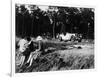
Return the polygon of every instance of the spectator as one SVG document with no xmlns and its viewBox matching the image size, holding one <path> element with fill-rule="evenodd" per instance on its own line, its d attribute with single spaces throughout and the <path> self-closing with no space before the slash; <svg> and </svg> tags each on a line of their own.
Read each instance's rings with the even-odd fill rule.
<svg viewBox="0 0 100 77">
<path fill-rule="evenodd" d="M 27 63 L 29 63 L 30 61 L 29 67 L 32 65 L 33 59 L 36 60 L 38 56 L 39 56 L 41 52 L 38 51 L 41 51 L 41 44 L 42 40 L 43 40 L 41 36 L 38 36 L 36 39 L 36 40 L 38 44 L 38 49 L 36 49 L 34 44 L 32 47 L 34 47 L 34 48 L 31 49 L 35 49 L 35 51 L 30 53 L 29 59 L 28 59 Z"/>
<path fill-rule="evenodd" d="M 27 59 L 29 55 L 30 51 L 28 47 L 31 42 L 31 39 L 28 37 L 27 36 L 24 40 L 24 38 L 20 40 L 18 44 L 19 48 L 19 52 L 22 54 L 21 59 L 19 65 L 22 66 L 23 64 Z"/>
</svg>

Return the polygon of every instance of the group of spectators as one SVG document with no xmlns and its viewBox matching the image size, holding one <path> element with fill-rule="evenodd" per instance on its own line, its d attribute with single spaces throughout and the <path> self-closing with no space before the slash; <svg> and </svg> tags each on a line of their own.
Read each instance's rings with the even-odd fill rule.
<svg viewBox="0 0 100 77">
<path fill-rule="evenodd" d="M 42 50 L 43 52 L 42 41 L 43 40 L 41 36 L 39 36 L 35 39 L 34 39 L 30 37 L 26 37 L 21 39 L 17 42 L 16 43 L 16 58 L 17 56 L 16 61 L 16 65 L 21 67 L 25 64 L 29 64 L 29 66 L 31 66 L 34 59 L 35 61 L 37 58 L 41 53 Z"/>
<path fill-rule="evenodd" d="M 32 64 L 33 60 L 35 60 L 42 54 L 40 53 L 44 53 L 47 47 L 44 46 L 48 46 L 43 44 L 47 44 L 43 42 L 43 37 L 39 36 L 35 38 L 30 37 L 26 37 L 22 38 L 19 40 L 17 40 L 16 45 L 16 59 L 15 57 L 16 61 L 16 65 L 21 67 L 25 64 L 28 64 L 29 66 L 29 68 Z M 59 34 L 59 38 L 60 37 L 64 40 L 70 40 L 72 36 L 76 37 L 76 35 L 74 34 L 68 34 L 68 32 L 66 36 L 63 36 L 65 35 L 61 36 Z M 77 34 L 78 41 L 82 40 L 82 36 L 81 38 L 79 34 L 79 37 Z"/>
</svg>

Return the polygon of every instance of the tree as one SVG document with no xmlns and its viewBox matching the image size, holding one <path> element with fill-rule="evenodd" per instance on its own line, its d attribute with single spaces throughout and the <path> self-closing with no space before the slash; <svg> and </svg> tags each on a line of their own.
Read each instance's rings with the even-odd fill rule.
<svg viewBox="0 0 100 77">
<path fill-rule="evenodd" d="M 53 30 L 53 37 L 55 40 L 55 28 L 56 24 L 57 14 L 58 8 L 57 7 L 49 6 L 47 13 L 48 16 L 50 20 L 52 25 L 53 25 L 52 30 L 53 28 L 52 32 Z"/>
<path fill-rule="evenodd" d="M 39 35 L 41 35 L 45 33 L 49 33 L 52 34 L 53 38 L 55 38 L 57 32 L 58 33 L 64 33 L 68 32 L 73 33 L 79 33 L 83 34 L 84 38 L 94 38 L 94 9 L 92 8 L 87 8 L 71 7 L 64 7 L 52 6 L 48 6 L 48 9 L 46 10 L 42 10 L 42 9 L 38 7 L 40 6 L 32 5 L 16 5 L 16 35 L 21 36 L 25 35 L 26 36 L 31 36 L 35 37 Z"/>
</svg>

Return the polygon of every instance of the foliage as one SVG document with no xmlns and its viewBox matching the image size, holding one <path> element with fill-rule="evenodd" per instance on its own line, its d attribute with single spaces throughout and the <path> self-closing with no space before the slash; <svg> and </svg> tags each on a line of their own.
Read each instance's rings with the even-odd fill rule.
<svg viewBox="0 0 100 77">
<path fill-rule="evenodd" d="M 53 37 L 55 37 L 57 33 L 67 32 L 74 33 L 79 33 L 83 34 L 84 38 L 92 38 L 93 40 L 94 36 L 94 9 L 92 8 L 87 8 L 71 7 L 66 7 L 52 6 L 48 6 L 48 9 L 46 10 L 42 10 L 42 9 L 38 7 L 40 6 L 32 5 L 22 5 L 18 6 L 16 3 L 16 35 L 19 36 L 34 36 L 34 37 L 39 35 L 43 35 L 41 34 L 49 32 L 52 36 Z"/>
</svg>

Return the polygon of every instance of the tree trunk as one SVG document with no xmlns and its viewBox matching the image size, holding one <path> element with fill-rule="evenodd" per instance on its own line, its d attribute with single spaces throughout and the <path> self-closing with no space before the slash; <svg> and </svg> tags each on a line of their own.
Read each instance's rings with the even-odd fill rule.
<svg viewBox="0 0 100 77">
<path fill-rule="evenodd" d="M 54 18 L 53 29 L 53 39 L 55 39 L 55 20 Z"/>
</svg>

